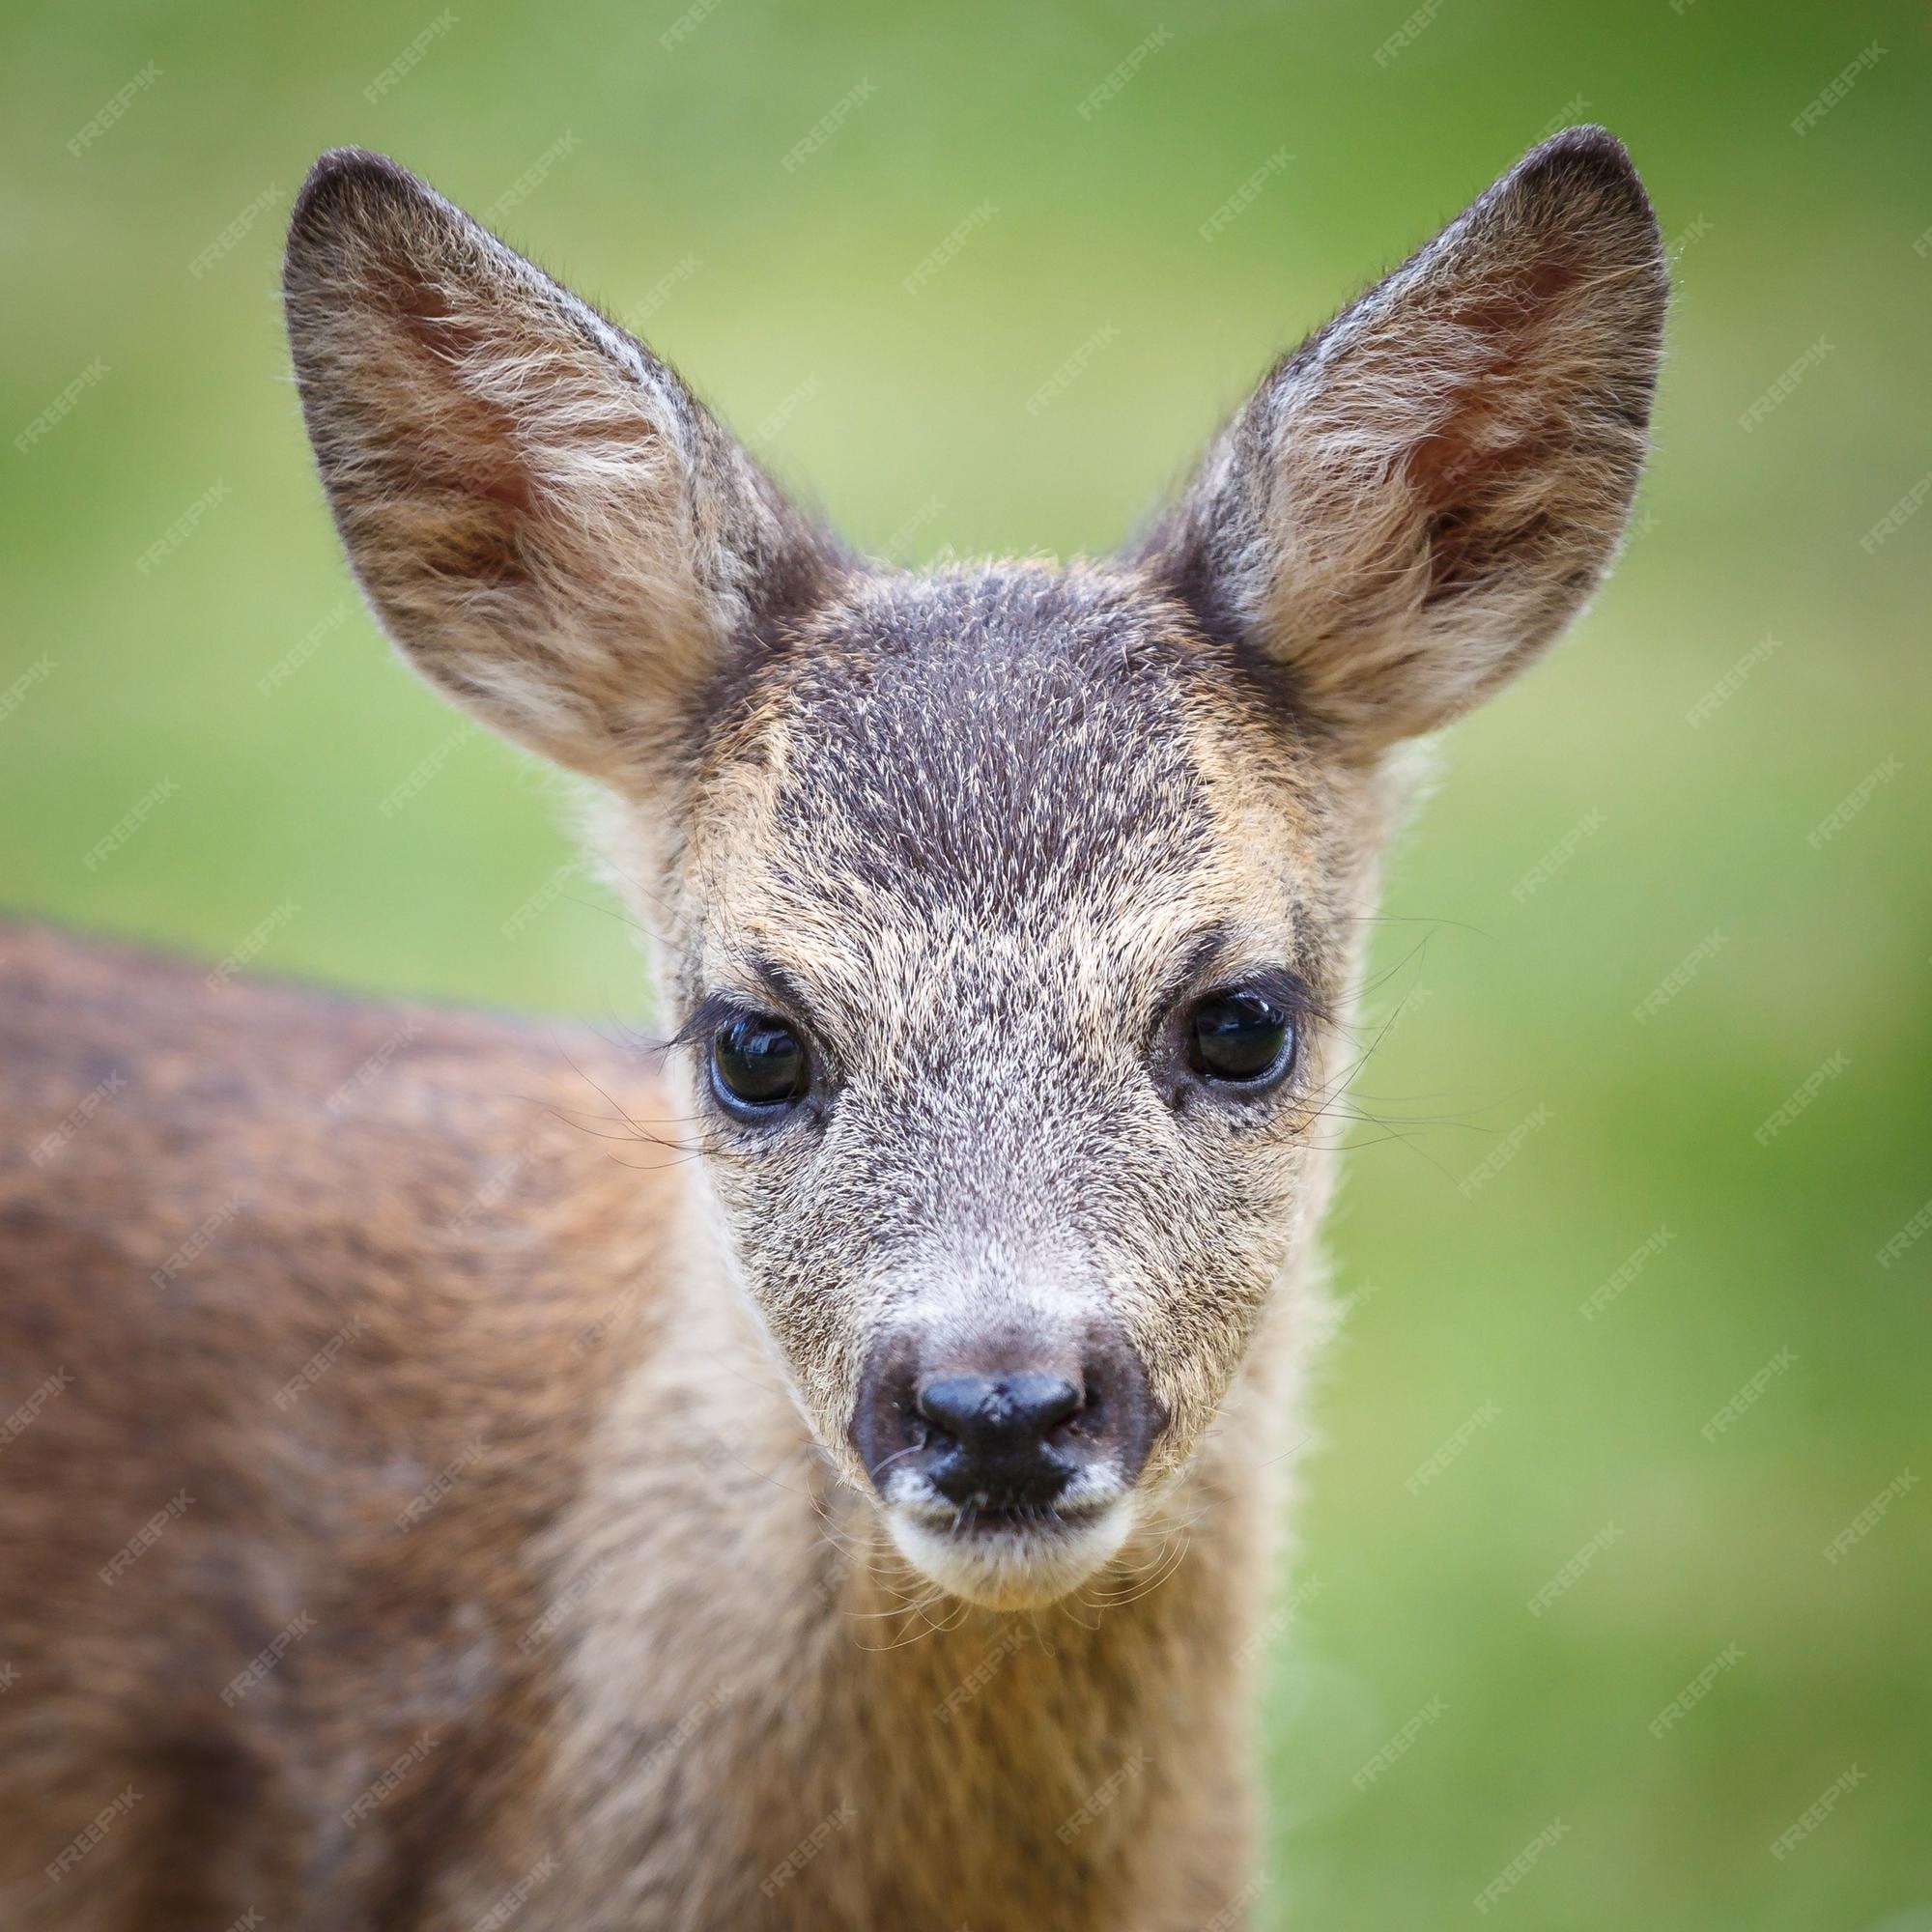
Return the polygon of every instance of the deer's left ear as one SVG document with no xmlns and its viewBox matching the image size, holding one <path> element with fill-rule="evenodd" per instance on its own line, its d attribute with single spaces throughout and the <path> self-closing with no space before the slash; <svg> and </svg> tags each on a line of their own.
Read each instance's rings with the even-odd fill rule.
<svg viewBox="0 0 1932 1932">
<path fill-rule="evenodd" d="M 809 607 L 837 564 L 834 551 L 666 365 L 403 168 L 382 156 L 347 149 L 322 157 L 295 208 L 284 271 L 287 323 L 304 413 L 337 526 L 361 584 L 402 653 L 446 696 L 514 741 L 624 789 L 660 782 L 688 745 L 702 697 L 734 651 L 771 625 Z"/>
<path fill-rule="evenodd" d="M 1537 148 L 1435 240 L 1276 367 L 1218 440 L 1187 496 L 1141 546 L 1138 561 L 1286 668 L 1299 705 L 1350 747 L 1370 751 L 1446 723 L 1495 690 L 1548 644 L 1601 581 L 1618 545 L 1643 457 L 1668 282 L 1656 221 L 1625 149 L 1602 128 L 1576 128 Z"/>
</svg>

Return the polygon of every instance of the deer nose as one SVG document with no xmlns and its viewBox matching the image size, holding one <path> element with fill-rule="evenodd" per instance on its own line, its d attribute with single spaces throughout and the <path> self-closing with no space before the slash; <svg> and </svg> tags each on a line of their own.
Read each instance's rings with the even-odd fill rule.
<svg viewBox="0 0 1932 1932">
<path fill-rule="evenodd" d="M 1164 1419 L 1135 1350 L 1114 1323 L 1101 1321 L 1084 1334 L 1069 1336 L 1015 1329 L 954 1338 L 941 1350 L 932 1350 L 916 1331 L 900 1330 L 883 1337 L 869 1354 L 855 1401 L 851 1439 L 875 1486 L 889 1502 L 937 1499 L 984 1514 L 1051 1509 L 1078 1478 L 1104 1488 L 1131 1486 Z"/>
<path fill-rule="evenodd" d="M 924 1378 L 917 1390 L 917 1411 L 935 1432 L 951 1439 L 951 1446 L 934 1440 L 927 1472 L 936 1489 L 955 1503 L 1004 1508 L 1050 1504 L 1071 1475 L 1071 1464 L 1051 1453 L 1050 1434 L 1083 1408 L 1083 1390 L 1061 1375 L 1023 1371 L 1004 1375 L 944 1373 Z"/>
</svg>

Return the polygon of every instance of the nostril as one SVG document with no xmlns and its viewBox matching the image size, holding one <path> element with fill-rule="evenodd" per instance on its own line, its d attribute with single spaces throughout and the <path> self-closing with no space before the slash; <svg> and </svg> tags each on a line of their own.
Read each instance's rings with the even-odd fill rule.
<svg viewBox="0 0 1932 1932">
<path fill-rule="evenodd" d="M 1082 1398 L 1073 1415 L 1082 1428 L 1091 1432 L 1104 1426 L 1106 1406 L 1104 1389 L 1098 1378 L 1090 1373 L 1086 1378 Z"/>
<path fill-rule="evenodd" d="M 850 1437 L 875 1486 L 889 1502 L 938 1495 L 975 1509 L 1050 1507 L 1076 1479 L 1133 1484 L 1165 1419 L 1135 1350 L 1118 1331 L 1103 1327 L 1076 1350 L 1052 1336 L 975 1336 L 928 1353 L 919 1334 L 899 1330 L 870 1352 L 856 1396 Z"/>
<path fill-rule="evenodd" d="M 926 1378 L 918 1388 L 918 1414 L 966 1447 L 990 1448 L 1037 1444 L 1049 1432 L 1080 1411 L 1083 1401 L 1082 1389 L 1064 1376 L 1023 1371 L 1002 1376 L 945 1374 Z"/>
<path fill-rule="evenodd" d="M 1082 1390 L 1065 1378 L 1055 1378 L 1050 1388 L 1042 1390 L 1035 1411 L 1037 1427 L 1043 1433 L 1080 1414 L 1085 1403 Z"/>
</svg>

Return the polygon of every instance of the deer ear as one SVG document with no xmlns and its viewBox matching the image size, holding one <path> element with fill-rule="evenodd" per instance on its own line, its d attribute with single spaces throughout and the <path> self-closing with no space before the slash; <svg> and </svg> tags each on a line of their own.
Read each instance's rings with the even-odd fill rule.
<svg viewBox="0 0 1932 1932">
<path fill-rule="evenodd" d="M 696 701 L 735 641 L 812 600 L 832 563 L 830 550 L 664 364 L 404 169 L 381 156 L 347 149 L 325 156 L 310 173 L 294 212 L 284 271 L 286 316 L 304 415 L 336 523 L 358 580 L 392 639 L 430 682 L 502 734 L 566 765 L 619 783 L 675 749 Z"/>
<path fill-rule="evenodd" d="M 1575 128 L 1538 147 L 1430 244 L 1277 366 L 1217 441 L 1190 492 L 1138 550 L 1138 561 L 1285 668 L 1298 704 L 1350 745 L 1370 751 L 1446 723 L 1496 689 L 1547 647 L 1602 579 L 1620 540 L 1645 447 L 1668 281 L 1655 218 L 1624 148 L 1603 129 Z"/>
</svg>

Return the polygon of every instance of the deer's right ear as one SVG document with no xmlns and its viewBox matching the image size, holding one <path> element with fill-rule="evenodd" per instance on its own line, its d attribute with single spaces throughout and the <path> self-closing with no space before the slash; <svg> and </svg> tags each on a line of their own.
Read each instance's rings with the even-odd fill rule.
<svg viewBox="0 0 1932 1932">
<path fill-rule="evenodd" d="M 402 167 L 380 156 L 348 149 L 324 156 L 310 174 L 294 212 L 283 278 L 287 322 L 304 415 L 336 523 L 357 577 L 391 638 L 430 681 L 495 729 L 550 758 L 622 787 L 676 753 L 693 706 L 736 640 L 814 601 L 833 563 L 829 548 L 666 366 Z"/>
<path fill-rule="evenodd" d="M 1138 560 L 1283 669 L 1300 710 L 1344 749 L 1368 753 L 1446 723 L 1498 688 L 1550 642 L 1599 582 L 1615 554 L 1642 461 L 1668 283 L 1657 223 L 1624 148 L 1601 128 L 1574 128 L 1533 151 L 1430 244 L 1277 366 L 1224 433 L 1185 498 L 1142 546 Z"/>
</svg>

